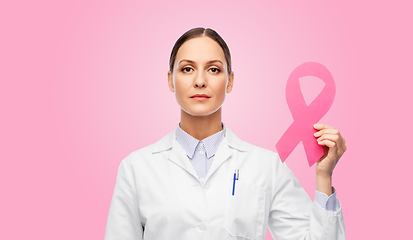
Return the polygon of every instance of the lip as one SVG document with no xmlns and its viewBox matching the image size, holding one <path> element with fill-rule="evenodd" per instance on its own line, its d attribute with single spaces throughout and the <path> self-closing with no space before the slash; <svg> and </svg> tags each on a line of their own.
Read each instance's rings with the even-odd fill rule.
<svg viewBox="0 0 413 240">
<path fill-rule="evenodd" d="M 196 94 L 192 96 L 191 95 L 191 99 L 193 99 L 199 101 L 205 101 L 209 99 L 210 97 L 208 95 L 204 94 Z"/>
</svg>

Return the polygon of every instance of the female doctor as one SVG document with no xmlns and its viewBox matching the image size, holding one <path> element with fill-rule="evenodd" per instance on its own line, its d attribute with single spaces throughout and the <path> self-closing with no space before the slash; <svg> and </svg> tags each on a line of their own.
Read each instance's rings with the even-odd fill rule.
<svg viewBox="0 0 413 240">
<path fill-rule="evenodd" d="M 331 184 L 333 169 L 346 149 L 345 142 L 338 130 L 323 124 L 315 124 L 313 128 L 320 130 L 314 134 L 318 143 L 325 147 L 325 155 L 318 161 L 316 169 L 316 193 L 314 203 L 308 196 L 286 164 L 281 162 L 277 153 L 253 145 L 241 140 L 221 122 L 222 107 L 226 94 L 232 91 L 234 80 L 229 49 L 223 39 L 213 29 L 195 28 L 183 34 L 174 45 L 170 57 L 170 68 L 168 72 L 168 83 L 170 91 L 175 93 L 176 99 L 181 108 L 181 119 L 176 128 L 157 142 L 131 153 L 120 164 L 107 222 L 105 240 L 134 240 L 138 239 L 153 240 L 203 240 L 264 239 L 267 227 L 275 239 L 345 239 L 344 222 L 340 203 Z"/>
</svg>

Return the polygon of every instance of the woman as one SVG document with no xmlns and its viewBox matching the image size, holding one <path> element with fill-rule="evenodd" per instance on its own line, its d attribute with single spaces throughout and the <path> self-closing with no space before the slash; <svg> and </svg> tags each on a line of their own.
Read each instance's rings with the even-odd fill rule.
<svg viewBox="0 0 413 240">
<path fill-rule="evenodd" d="M 231 92 L 234 80 L 229 49 L 223 39 L 213 29 L 195 28 L 183 34 L 177 41 L 172 50 L 168 75 L 168 82 L 171 92 L 175 92 L 176 99 L 181 108 L 181 119 L 176 129 L 156 143 L 131 153 L 120 164 L 115 188 L 108 217 L 105 239 L 164 239 L 264 239 L 267 227 L 275 239 L 345 239 L 344 223 L 340 203 L 336 198 L 331 182 L 332 171 L 346 148 L 344 140 L 336 129 L 322 124 L 316 124 L 315 128 L 319 130 L 315 135 L 319 144 L 326 147 L 326 155 L 317 163 L 316 174 L 316 192 L 315 203 L 311 200 L 287 166 L 281 162 L 277 154 L 242 141 L 233 134 L 221 121 L 221 107 L 227 93 Z"/>
</svg>

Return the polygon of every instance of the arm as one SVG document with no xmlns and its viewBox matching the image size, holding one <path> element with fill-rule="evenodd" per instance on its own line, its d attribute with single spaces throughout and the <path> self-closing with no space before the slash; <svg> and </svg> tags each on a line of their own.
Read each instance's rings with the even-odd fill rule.
<svg viewBox="0 0 413 240">
<path fill-rule="evenodd" d="M 105 236 L 105 240 L 113 240 L 117 239 L 128 240 L 142 240 L 143 232 L 141 221 L 140 223 L 139 208 L 137 202 L 135 179 L 131 167 L 127 161 L 128 157 L 127 156 L 120 164 L 117 177 L 116 184 L 113 195 L 106 226 Z"/>
<path fill-rule="evenodd" d="M 323 124 L 315 124 L 314 128 L 320 131 L 313 134 L 317 139 L 318 144 L 324 147 L 324 154 L 317 163 L 316 172 L 316 188 L 317 190 L 326 194 L 329 196 L 332 194 L 332 177 L 333 171 L 335 167 L 339 160 L 346 150 L 345 139 L 343 138 L 338 130 L 330 126 Z"/>
<path fill-rule="evenodd" d="M 340 203 L 338 202 L 338 211 L 327 211 L 321 208 L 317 203 L 313 202 L 286 164 L 281 162 L 277 157 L 276 162 L 273 184 L 274 187 L 272 192 L 273 198 L 271 203 L 268 223 L 268 227 L 274 239 L 293 240 L 323 240 L 327 239 L 336 240 L 345 240 L 345 227 Z"/>
<path fill-rule="evenodd" d="M 277 186 L 273 191 L 273 198 L 270 211 L 268 226 L 272 235 L 279 239 L 305 239 L 309 240 L 322 239 L 345 239 L 345 227 L 340 203 L 337 199 L 337 204 L 332 211 L 327 211 L 311 200 L 298 181 L 285 163 L 281 163 L 277 158 L 277 163 L 273 186 Z M 334 192 L 331 184 L 332 174 L 334 168 L 346 149 L 345 141 L 337 130 L 327 125 L 321 124 L 317 124 L 313 127 L 318 130 L 314 135 L 321 146 L 324 146 L 324 154 L 317 163 L 316 174 L 316 190 L 329 196 Z"/>
</svg>

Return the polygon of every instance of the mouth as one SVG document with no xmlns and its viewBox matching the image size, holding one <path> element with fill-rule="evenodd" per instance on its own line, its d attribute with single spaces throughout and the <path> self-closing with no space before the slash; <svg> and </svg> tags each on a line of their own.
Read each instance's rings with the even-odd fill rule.
<svg viewBox="0 0 413 240">
<path fill-rule="evenodd" d="M 200 101 L 204 101 L 209 99 L 211 97 L 205 94 L 196 94 L 192 96 L 191 95 L 191 99 L 192 99 Z"/>
</svg>

